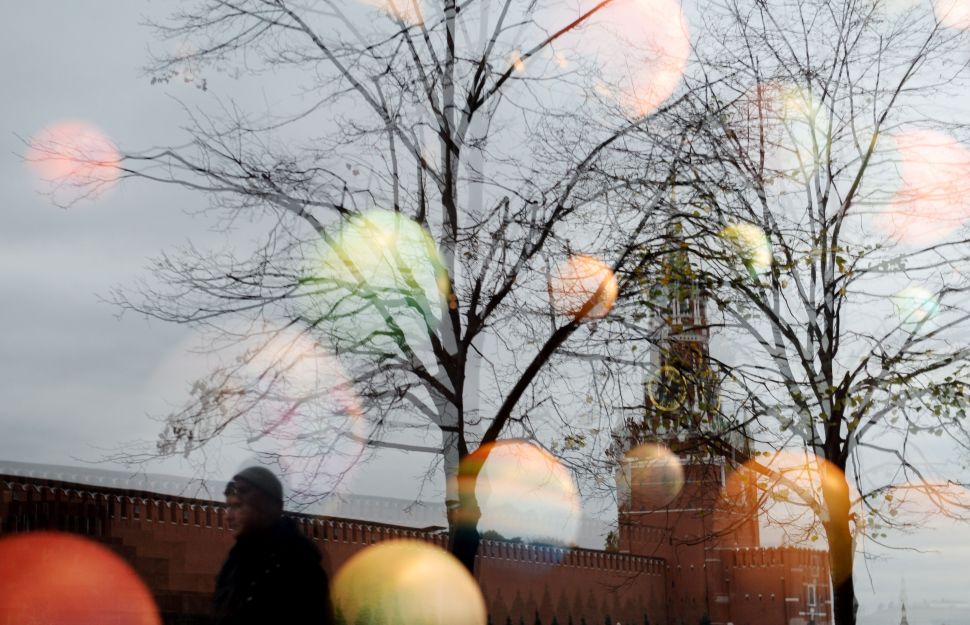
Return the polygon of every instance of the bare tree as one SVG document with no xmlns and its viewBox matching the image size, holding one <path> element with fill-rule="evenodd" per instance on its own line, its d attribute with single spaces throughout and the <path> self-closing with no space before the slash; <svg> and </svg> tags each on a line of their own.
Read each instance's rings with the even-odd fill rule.
<svg viewBox="0 0 970 625">
<path fill-rule="evenodd" d="M 966 450 L 966 363 L 970 346 L 967 272 L 970 268 L 965 227 L 970 156 L 960 142 L 969 130 L 965 119 L 939 105 L 939 98 L 965 93 L 968 76 L 959 51 L 968 38 L 946 14 L 935 14 L 929 5 L 902 7 L 898 3 L 843 0 L 731 1 L 708 7 L 680 119 L 698 128 L 676 180 L 679 199 L 672 220 L 678 224 L 698 281 L 712 297 L 711 332 L 730 348 L 714 367 L 723 377 L 722 427 L 703 431 L 706 448 L 746 463 L 764 501 L 802 506 L 801 511 L 779 517 L 794 539 L 827 539 L 835 623 L 852 625 L 857 617 L 852 565 L 863 540 L 882 540 L 887 526 L 901 526 L 897 503 L 908 493 L 922 493 L 943 513 L 965 518 L 967 501 L 945 486 L 963 478 L 955 467 L 929 460 L 920 452 L 941 437 L 952 447 Z M 751 453 L 723 436 L 744 425 Z"/>
<path fill-rule="evenodd" d="M 228 228 L 244 219 L 266 227 L 252 250 L 240 243 L 218 254 L 189 247 L 157 258 L 151 281 L 116 293 L 122 308 L 211 331 L 216 345 L 244 345 L 238 357 L 195 384 L 191 401 L 168 417 L 153 455 L 198 453 L 214 440 L 240 425 L 254 446 L 270 438 L 286 442 L 272 451 L 277 462 L 326 477 L 331 488 L 371 448 L 389 448 L 430 453 L 443 460 L 452 551 L 471 570 L 479 541 L 475 482 L 494 441 L 509 435 L 544 441 L 573 398 L 593 391 L 565 381 L 558 367 L 566 346 L 589 340 L 625 285 L 653 256 L 642 253 L 659 237 L 652 223 L 684 144 L 682 127 L 651 121 L 643 108 L 619 106 L 592 72 L 597 59 L 570 55 L 570 39 L 612 9 L 610 0 L 567 11 L 555 4 L 388 1 L 377 6 L 331 2 L 316 5 L 278 0 L 199 2 L 156 28 L 163 37 L 180 45 L 177 54 L 159 58 L 150 69 L 155 82 L 181 77 L 212 90 L 207 72 L 221 71 L 233 77 L 281 74 L 302 82 L 302 93 L 263 114 L 245 111 L 229 98 L 216 110 L 187 110 L 192 143 L 122 154 L 122 176 L 196 189 Z M 651 93 L 651 107 L 668 94 Z"/>
</svg>

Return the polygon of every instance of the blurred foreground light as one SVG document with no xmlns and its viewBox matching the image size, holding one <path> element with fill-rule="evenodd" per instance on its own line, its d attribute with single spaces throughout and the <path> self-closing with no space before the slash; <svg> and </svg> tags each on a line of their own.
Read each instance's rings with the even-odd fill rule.
<svg viewBox="0 0 970 625">
<path fill-rule="evenodd" d="M 69 534 L 50 532 L 33 532 L 13 535 L 0 539 L 0 613 L 3 623 L 57 625 L 159 625 L 161 620 L 149 590 L 130 566 L 110 550 L 90 540 Z"/>
<path fill-rule="evenodd" d="M 607 264 L 596 258 L 586 255 L 574 255 L 556 269 L 550 277 L 548 288 L 553 307 L 559 314 L 584 319 L 600 319 L 607 315 L 615 303 L 619 292 L 619 285 L 613 272 Z"/>
<path fill-rule="evenodd" d="M 722 239 L 729 244 L 749 273 L 756 274 L 769 270 L 772 262 L 772 253 L 769 241 L 763 230 L 755 224 L 742 222 L 725 227 L 721 233 Z"/>
<path fill-rule="evenodd" d="M 945 27 L 963 30 L 970 28 L 970 0 L 934 0 L 934 12 L 941 25 Z"/>
<path fill-rule="evenodd" d="M 25 159 L 28 166 L 37 178 L 40 191 L 52 195 L 57 202 L 70 202 L 86 197 L 95 197 L 111 189 L 116 183 L 119 177 L 120 154 L 107 136 L 93 125 L 78 121 L 62 121 L 46 127 L 34 135 L 30 140 Z"/>
<path fill-rule="evenodd" d="M 618 498 L 636 511 L 649 510 L 658 510 L 666 507 L 674 501 L 684 488 L 685 474 L 681 460 L 669 449 L 661 445 L 647 443 L 634 448 L 626 454 L 624 463 L 617 477 Z"/>
<path fill-rule="evenodd" d="M 409 26 L 418 26 L 424 23 L 425 19 L 424 14 L 423 0 L 361 0 L 365 5 L 369 5 L 378 9 L 385 13 L 396 22 Z"/>
<path fill-rule="evenodd" d="M 763 164 L 766 178 L 771 180 L 777 177 L 803 182 L 815 172 L 828 153 L 830 118 L 826 109 L 811 91 L 793 83 L 782 81 L 758 82 L 735 101 L 731 115 L 731 137 L 742 144 L 741 148 L 753 154 L 763 152 Z"/>
<path fill-rule="evenodd" d="M 672 95 L 680 84 L 691 52 L 690 36 L 686 19 L 679 3 L 674 0 L 625 0 L 609 7 L 594 19 L 603 21 L 608 34 L 608 40 L 598 46 L 604 80 L 596 89 L 602 94 L 613 97 L 631 116 L 640 117 L 650 114 Z"/>
<path fill-rule="evenodd" d="M 355 555 L 341 567 L 335 576 L 331 591 L 334 608 L 340 622 L 351 624 L 364 623 L 371 625 L 484 625 L 487 621 L 484 599 L 474 578 L 453 556 L 440 548 L 423 542 L 408 540 L 395 540 L 372 545 Z"/>
<path fill-rule="evenodd" d="M 875 224 L 885 234 L 905 244 L 922 245 L 939 241 L 963 225 L 970 217 L 970 152 L 952 137 L 936 131 L 917 130 L 890 135 L 889 140 L 894 142 L 898 155 L 899 187 L 887 209 L 877 215 Z"/>
<path fill-rule="evenodd" d="M 230 412 L 241 413 L 247 408 L 248 443 L 258 452 L 277 457 L 283 477 L 294 499 L 314 501 L 339 486 L 347 488 L 366 449 L 367 427 L 363 411 L 351 380 L 340 362 L 328 347 L 321 343 L 322 336 L 310 328 L 291 326 L 279 328 L 267 325 L 249 333 L 239 346 L 246 349 L 239 358 L 240 393 L 227 386 L 225 395 L 239 400 Z"/>
<path fill-rule="evenodd" d="M 579 529 L 580 515 L 580 501 L 577 487 L 569 471 L 550 453 L 529 442 L 521 440 L 506 440 L 483 446 L 464 459 L 459 471 L 459 489 L 475 488 L 482 517 L 477 524 L 480 531 L 492 530 L 509 539 L 519 538 L 528 543 L 541 543 L 567 547 L 574 543 Z M 477 484 L 467 477 L 478 471 Z"/>
<path fill-rule="evenodd" d="M 928 290 L 922 287 L 912 286 L 903 289 L 893 296 L 892 300 L 900 327 L 907 332 L 921 334 L 928 332 L 936 327 L 935 321 L 939 310 L 939 303 L 936 297 Z"/>
<path fill-rule="evenodd" d="M 723 488 L 719 507 L 723 510 L 734 510 L 760 505 L 765 519 L 784 533 L 785 541 L 796 546 L 811 546 L 825 537 L 823 523 L 833 516 L 840 515 L 849 523 L 861 518 L 861 498 L 836 465 L 805 449 L 785 450 L 757 453 L 729 476 Z M 851 567 L 839 566 L 843 574 L 850 574 Z"/>
<path fill-rule="evenodd" d="M 311 309 L 305 312 L 311 319 L 319 319 L 328 330 L 338 352 L 345 344 L 359 347 L 362 341 L 369 347 L 387 347 L 393 349 L 404 341 L 412 348 L 428 342 L 449 298 L 449 277 L 434 241 L 421 225 L 397 212 L 376 210 L 353 215 L 340 223 L 337 233 L 322 243 L 320 251 L 302 283 Z"/>
<path fill-rule="evenodd" d="M 733 474 L 739 479 L 749 481 L 759 492 L 767 494 L 769 499 L 779 502 L 788 502 L 798 505 L 811 506 L 820 501 L 824 492 L 832 493 L 845 491 L 849 488 L 842 471 L 832 463 L 808 451 L 783 451 L 767 452 L 750 460 L 743 465 L 742 470 Z"/>
</svg>

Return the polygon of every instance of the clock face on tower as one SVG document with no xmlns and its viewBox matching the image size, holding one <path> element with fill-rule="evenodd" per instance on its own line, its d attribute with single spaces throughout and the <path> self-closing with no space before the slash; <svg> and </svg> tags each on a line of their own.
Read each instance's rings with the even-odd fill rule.
<svg viewBox="0 0 970 625">
<path fill-rule="evenodd" d="M 677 368 L 665 364 L 647 383 L 648 406 L 660 412 L 671 412 L 681 409 L 685 404 L 687 397 L 687 384 L 684 377 Z"/>
</svg>

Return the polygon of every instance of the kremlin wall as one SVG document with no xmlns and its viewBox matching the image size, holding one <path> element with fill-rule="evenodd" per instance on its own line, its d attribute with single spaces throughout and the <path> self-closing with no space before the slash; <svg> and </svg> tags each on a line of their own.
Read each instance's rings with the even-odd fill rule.
<svg viewBox="0 0 970 625">
<path fill-rule="evenodd" d="M 792 548 L 720 547 L 711 541 L 677 547 L 675 531 L 621 523 L 621 552 L 556 548 L 501 541 L 483 541 L 475 572 L 484 594 L 491 624 L 597 625 L 605 623 L 668 625 L 697 625 L 706 615 L 712 622 L 739 625 L 801 625 L 830 623 L 825 552 Z M 130 563 L 150 588 L 166 623 L 205 623 L 215 576 L 233 541 L 221 502 L 164 495 L 139 490 L 63 481 L 8 467 L 0 478 L 0 534 L 45 529 L 78 533 L 105 544 Z M 371 543 L 400 538 L 420 539 L 445 547 L 447 538 L 442 528 L 414 528 L 322 516 L 292 515 L 323 553 L 330 576 L 351 556 Z"/>
</svg>

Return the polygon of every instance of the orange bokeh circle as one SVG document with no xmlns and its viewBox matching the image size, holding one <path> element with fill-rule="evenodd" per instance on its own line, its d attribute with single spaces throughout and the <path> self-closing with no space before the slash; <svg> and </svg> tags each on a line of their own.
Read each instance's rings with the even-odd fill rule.
<svg viewBox="0 0 970 625">
<path fill-rule="evenodd" d="M 96 542 L 70 534 L 44 531 L 11 535 L 0 540 L 0 612 L 7 623 L 42 623 L 46 625 L 100 625 L 106 623 L 121 625 L 161 625 L 159 614 L 149 590 L 131 567 L 116 554 Z"/>
<path fill-rule="evenodd" d="M 578 318 L 599 319 L 605 317 L 614 305 L 619 292 L 618 282 L 611 268 L 604 262 L 594 257 L 586 255 L 573 255 L 556 269 L 550 277 L 548 287 L 553 306 L 558 313 Z"/>
</svg>

